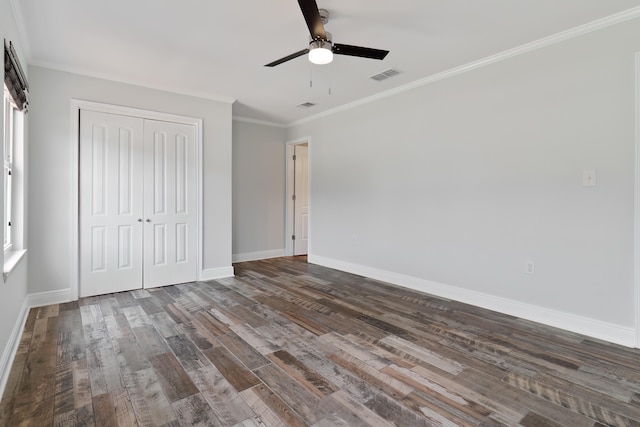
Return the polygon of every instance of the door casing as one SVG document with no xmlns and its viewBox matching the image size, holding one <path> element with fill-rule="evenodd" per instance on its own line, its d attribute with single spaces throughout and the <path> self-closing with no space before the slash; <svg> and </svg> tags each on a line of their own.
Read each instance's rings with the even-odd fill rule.
<svg viewBox="0 0 640 427">
<path fill-rule="evenodd" d="M 308 196 L 309 197 L 308 204 L 309 217 L 308 224 L 308 243 L 307 254 L 311 253 L 312 249 L 312 238 L 311 229 L 312 213 L 311 186 L 312 172 L 311 167 L 312 149 L 310 136 L 286 142 L 285 159 L 286 174 L 285 221 L 285 256 L 294 256 L 293 242 L 290 236 L 293 234 L 294 214 L 294 206 L 292 198 L 294 191 L 294 166 L 293 159 L 295 145 L 308 144 L 308 175 L 307 179 L 309 187 Z"/>
</svg>

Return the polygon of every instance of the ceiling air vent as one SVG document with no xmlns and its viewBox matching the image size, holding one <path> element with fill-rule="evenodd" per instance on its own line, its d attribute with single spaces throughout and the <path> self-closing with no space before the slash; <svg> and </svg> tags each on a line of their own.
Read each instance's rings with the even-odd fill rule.
<svg viewBox="0 0 640 427">
<path fill-rule="evenodd" d="M 305 103 L 298 104 L 297 107 L 300 108 L 310 108 L 316 105 L 316 104 L 309 102 L 303 102 Z"/>
<path fill-rule="evenodd" d="M 378 74 L 371 76 L 370 78 L 376 81 L 382 81 L 394 76 L 398 75 L 400 72 L 397 70 L 392 68 L 384 71 Z"/>
</svg>

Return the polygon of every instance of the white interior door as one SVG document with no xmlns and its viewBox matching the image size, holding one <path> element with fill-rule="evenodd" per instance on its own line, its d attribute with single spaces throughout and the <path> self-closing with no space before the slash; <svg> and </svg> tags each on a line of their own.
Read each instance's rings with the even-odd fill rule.
<svg viewBox="0 0 640 427">
<path fill-rule="evenodd" d="M 144 120 L 144 133 L 145 156 L 144 165 L 144 213 L 144 287 L 153 287 L 195 281 L 197 269 L 197 197 L 196 149 L 195 126 L 152 120 Z"/>
<path fill-rule="evenodd" d="M 305 255 L 308 251 L 308 157 L 308 146 L 296 145 L 294 149 L 295 155 L 294 190 L 295 197 L 294 204 L 295 217 L 294 220 L 295 234 L 294 247 L 294 255 Z"/>
<path fill-rule="evenodd" d="M 143 119 L 88 111 L 81 111 L 80 130 L 80 216 L 80 296 L 94 295 L 140 288 L 142 283 L 142 236 L 143 196 L 142 163 Z"/>
</svg>

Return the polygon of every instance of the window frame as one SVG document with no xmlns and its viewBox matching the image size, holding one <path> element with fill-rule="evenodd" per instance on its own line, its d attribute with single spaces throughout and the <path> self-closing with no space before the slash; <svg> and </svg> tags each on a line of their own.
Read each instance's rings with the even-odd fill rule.
<svg viewBox="0 0 640 427">
<path fill-rule="evenodd" d="M 16 131 L 15 133 L 16 115 L 19 111 L 12 98 L 5 83 L 4 88 L 4 121 L 3 152 L 4 193 L 3 202 L 3 248 L 5 253 L 13 250 L 14 243 L 12 234 L 12 230 L 14 189 L 12 175 L 13 177 L 13 156 L 15 145 Z"/>
</svg>

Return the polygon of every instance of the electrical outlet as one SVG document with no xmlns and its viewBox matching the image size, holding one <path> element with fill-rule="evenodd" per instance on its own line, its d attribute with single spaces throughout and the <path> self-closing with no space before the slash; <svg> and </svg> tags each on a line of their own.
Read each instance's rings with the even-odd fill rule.
<svg viewBox="0 0 640 427">
<path fill-rule="evenodd" d="M 597 184 L 597 175 L 596 170 L 584 170 L 583 173 L 583 186 L 588 187 L 595 187 Z"/>
<path fill-rule="evenodd" d="M 534 262 L 529 260 L 530 261 L 525 261 L 525 273 L 530 274 L 534 274 L 535 272 L 535 267 Z"/>
</svg>

